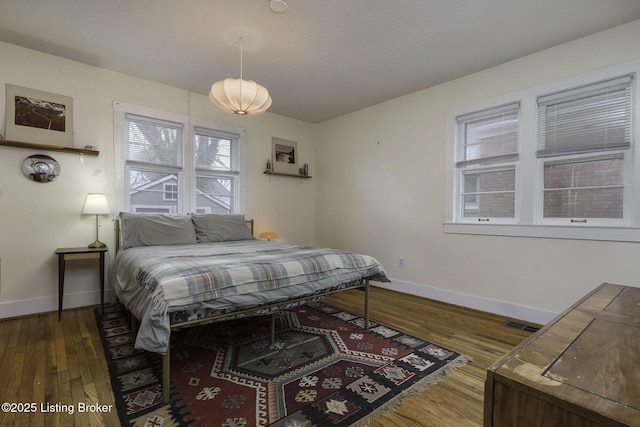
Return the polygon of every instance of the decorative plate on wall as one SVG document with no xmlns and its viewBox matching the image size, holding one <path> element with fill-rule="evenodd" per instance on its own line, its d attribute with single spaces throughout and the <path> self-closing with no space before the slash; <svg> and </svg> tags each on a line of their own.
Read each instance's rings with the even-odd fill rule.
<svg viewBox="0 0 640 427">
<path fill-rule="evenodd" d="M 22 172 L 27 178 L 40 183 L 46 183 L 52 181 L 58 177 L 60 173 L 60 166 L 56 160 L 46 155 L 32 155 L 24 160 L 22 164 Z"/>
</svg>

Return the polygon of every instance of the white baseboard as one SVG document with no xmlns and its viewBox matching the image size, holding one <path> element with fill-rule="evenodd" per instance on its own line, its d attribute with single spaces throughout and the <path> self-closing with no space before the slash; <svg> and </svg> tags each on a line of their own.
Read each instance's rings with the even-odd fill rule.
<svg viewBox="0 0 640 427">
<path fill-rule="evenodd" d="M 58 296 L 52 296 L 50 297 L 45 297 L 22 300 L 4 302 L 0 302 L 0 319 L 50 312 L 58 310 Z M 64 295 L 63 304 L 63 310 L 66 309 L 100 304 L 100 291 L 90 291 Z M 109 289 L 105 289 L 105 302 L 113 301 L 113 292 Z"/>
<path fill-rule="evenodd" d="M 542 309 L 515 304 L 506 302 L 448 290 L 394 279 L 391 283 L 371 282 L 375 286 L 417 296 L 436 300 L 496 314 L 523 321 L 544 325 L 557 316 L 557 313 Z M 57 296 L 5 302 L 0 302 L 0 319 L 54 311 L 57 311 L 58 301 Z M 73 308 L 85 306 L 96 305 L 100 303 L 99 291 L 91 291 L 65 295 L 63 309 Z M 105 302 L 114 300 L 112 289 L 106 289 L 105 294 Z"/>
<path fill-rule="evenodd" d="M 473 295 L 461 293 L 440 288 L 393 279 L 391 283 L 373 282 L 370 284 L 383 288 L 417 296 L 436 300 L 482 311 L 496 314 L 522 321 L 544 325 L 558 315 L 558 313 L 546 310 Z"/>
</svg>

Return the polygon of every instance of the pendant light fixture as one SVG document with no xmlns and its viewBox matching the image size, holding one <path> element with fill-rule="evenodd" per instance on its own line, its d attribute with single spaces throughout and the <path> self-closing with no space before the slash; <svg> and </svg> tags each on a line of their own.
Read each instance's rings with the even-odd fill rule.
<svg viewBox="0 0 640 427">
<path fill-rule="evenodd" d="M 288 4 L 283 0 L 270 0 L 269 2 L 269 6 L 272 11 L 277 13 L 281 13 L 285 12 L 288 8 Z"/>
<path fill-rule="evenodd" d="M 252 80 L 243 80 L 242 55 L 242 38 L 240 38 L 240 79 L 229 78 L 215 83 L 211 87 L 209 98 L 211 102 L 223 111 L 227 113 L 248 116 L 257 115 L 266 111 L 271 105 L 272 101 L 266 88 Z"/>
</svg>

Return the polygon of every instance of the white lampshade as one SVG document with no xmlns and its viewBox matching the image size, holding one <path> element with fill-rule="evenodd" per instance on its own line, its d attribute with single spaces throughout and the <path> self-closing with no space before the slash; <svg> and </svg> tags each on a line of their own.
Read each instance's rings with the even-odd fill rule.
<svg viewBox="0 0 640 427">
<path fill-rule="evenodd" d="M 271 106 L 272 100 L 266 88 L 252 80 L 248 80 L 229 78 L 224 79 L 226 80 L 216 82 L 212 86 L 209 94 L 209 98 L 211 102 L 223 111 L 227 113 L 249 116 L 261 114 Z"/>
<path fill-rule="evenodd" d="M 110 213 L 106 196 L 103 194 L 91 193 L 87 195 L 83 210 L 83 214 L 88 214 L 101 215 Z"/>
<path fill-rule="evenodd" d="M 243 41 L 242 36 L 240 40 L 240 79 L 227 78 L 212 85 L 209 94 L 209 98 L 211 102 L 223 111 L 227 113 L 248 116 L 258 115 L 266 111 L 272 105 L 272 100 L 267 89 L 261 85 L 252 80 L 243 80 L 243 67 L 242 63 Z"/>
</svg>

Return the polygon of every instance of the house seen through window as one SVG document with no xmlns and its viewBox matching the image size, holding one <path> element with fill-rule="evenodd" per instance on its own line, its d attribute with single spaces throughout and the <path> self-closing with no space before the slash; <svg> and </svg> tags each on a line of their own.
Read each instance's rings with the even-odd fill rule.
<svg viewBox="0 0 640 427">
<path fill-rule="evenodd" d="M 240 138 L 238 134 L 204 126 L 194 126 L 189 130 L 189 120 L 180 121 L 123 112 L 123 130 L 122 154 L 124 181 L 124 209 L 129 212 L 146 213 L 168 213 L 173 214 L 193 212 L 202 213 L 235 213 L 241 209 L 240 179 Z"/>
</svg>

